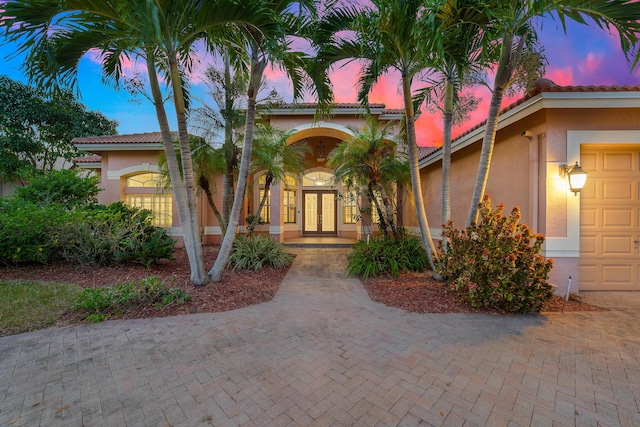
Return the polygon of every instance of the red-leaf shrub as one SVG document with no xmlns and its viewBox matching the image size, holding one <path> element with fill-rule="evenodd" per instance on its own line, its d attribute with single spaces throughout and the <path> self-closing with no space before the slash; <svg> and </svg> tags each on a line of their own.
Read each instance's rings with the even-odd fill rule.
<svg viewBox="0 0 640 427">
<path fill-rule="evenodd" d="M 474 307 L 483 307 L 517 313 L 539 312 L 544 302 L 548 301 L 552 295 L 552 288 L 548 281 L 548 276 L 552 266 L 552 259 L 546 260 L 540 254 L 545 236 L 533 232 L 528 226 L 518 223 L 521 217 L 519 208 L 515 207 L 507 218 L 502 215 L 504 207 L 501 203 L 493 211 L 489 197 L 486 195 L 479 207 L 479 221 L 463 231 L 456 229 L 451 221 L 445 225 L 442 236 L 448 239 L 446 254 L 442 253 L 439 267 L 440 273 L 446 277 L 451 287 L 463 294 Z"/>
</svg>

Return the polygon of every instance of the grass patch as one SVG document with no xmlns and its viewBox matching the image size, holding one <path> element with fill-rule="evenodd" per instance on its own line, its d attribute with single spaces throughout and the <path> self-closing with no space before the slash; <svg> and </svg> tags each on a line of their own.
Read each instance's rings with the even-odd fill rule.
<svg viewBox="0 0 640 427">
<path fill-rule="evenodd" d="M 79 286 L 72 284 L 55 283 L 21 280 L 0 280 L 0 336 L 4 336 L 46 328 L 54 324 L 72 305 L 76 295 L 81 290 Z"/>
</svg>

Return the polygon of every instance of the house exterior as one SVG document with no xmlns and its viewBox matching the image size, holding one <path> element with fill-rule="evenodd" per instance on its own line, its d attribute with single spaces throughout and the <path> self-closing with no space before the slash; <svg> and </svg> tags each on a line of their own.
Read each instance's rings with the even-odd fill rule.
<svg viewBox="0 0 640 427">
<path fill-rule="evenodd" d="M 555 260 L 550 279 L 564 293 L 571 277 L 571 290 L 640 290 L 640 86 L 625 87 L 563 87 L 542 79 L 533 92 L 503 110 L 500 116 L 497 135 L 486 191 L 490 195 L 493 205 L 503 202 L 507 213 L 516 205 L 521 208 L 522 222 L 546 236 L 543 255 Z M 455 224 L 463 227 L 469 208 L 485 127 L 482 123 L 457 138 L 452 145 L 451 190 L 451 213 Z M 428 216 L 434 235 L 439 236 L 442 229 L 434 225 L 441 224 L 441 149 L 435 149 L 420 160 L 422 183 Z M 576 162 L 588 173 L 585 188 L 576 195 L 570 191 L 561 167 Z"/>
<path fill-rule="evenodd" d="M 258 231 L 268 233 L 279 241 L 305 236 L 330 236 L 358 239 L 372 230 L 354 218 L 356 207 L 352 198 L 342 197 L 344 192 L 341 183 L 334 182 L 333 173 L 326 165 L 327 154 L 337 145 L 353 135 L 353 129 L 359 129 L 365 124 L 364 111 L 358 104 L 339 104 L 335 106 L 330 120 L 315 122 L 316 104 L 297 104 L 269 110 L 262 118 L 276 128 L 292 131 L 288 144 L 305 144 L 311 149 L 305 162 L 308 166 L 303 176 L 288 176 L 286 181 L 271 185 L 269 201 L 262 214 L 265 224 L 258 227 Z M 100 177 L 102 190 L 98 202 L 107 204 L 120 200 L 132 205 L 154 210 L 157 225 L 167 227 L 173 237 L 180 239 L 182 234 L 175 204 L 169 191 L 160 186 L 158 160 L 163 148 L 160 132 L 140 134 L 77 138 L 72 141 L 77 148 L 92 155 L 76 159 L 76 165 L 96 171 Z M 203 242 L 208 243 L 219 243 L 221 239 L 221 230 L 203 195 L 199 199 L 200 221 L 203 226 Z M 259 203 L 262 187 L 260 177 L 265 171 L 258 171 L 249 179 L 253 183 L 241 220 L 240 232 L 244 231 L 244 217 L 253 212 Z M 402 117 L 402 110 L 387 110 L 383 104 L 370 105 L 369 113 L 381 122 L 399 122 Z M 221 207 L 222 176 L 214 178 L 216 188 L 215 203 Z"/>
<path fill-rule="evenodd" d="M 640 87 L 562 87 L 543 79 L 533 92 L 507 107 L 501 113 L 486 192 L 491 196 L 492 204 L 504 203 L 506 213 L 514 206 L 520 206 L 523 222 L 546 236 L 543 255 L 554 259 L 551 281 L 564 293 L 571 277 L 571 290 L 640 290 Z M 333 181 L 332 171 L 326 165 L 326 155 L 338 144 L 347 139 L 365 123 L 358 104 L 337 104 L 330 119 L 314 122 L 315 104 L 297 104 L 274 109 L 263 117 L 276 127 L 293 132 L 288 143 L 305 143 L 311 148 L 304 177 L 293 177 L 272 186 L 268 205 L 262 217 L 267 222 L 258 229 L 280 241 L 306 236 L 335 236 L 353 239 L 365 238 L 372 229 L 355 220 L 356 206 L 344 194 L 341 184 Z M 75 146 L 93 155 L 78 160 L 77 165 L 98 171 L 101 178 L 100 202 L 108 203 L 120 200 L 156 211 L 158 225 L 169 228 L 172 235 L 179 239 L 181 230 L 172 196 L 158 188 L 158 157 L 162 151 L 160 133 L 75 139 Z M 454 140 L 451 172 L 452 218 L 459 227 L 463 225 L 469 208 L 485 127 L 481 123 Z M 421 148 L 421 180 L 431 232 L 438 239 L 441 232 L 441 149 Z M 203 196 L 199 204 L 204 243 L 221 242 L 221 231 Z M 570 192 L 561 167 L 576 163 L 588 172 L 586 186 L 577 196 Z M 381 122 L 401 120 L 402 110 L 387 110 L 382 104 L 371 105 L 371 114 Z M 242 216 L 249 214 L 259 204 L 261 171 L 252 176 L 254 183 Z M 413 202 L 405 203 L 404 225 L 410 231 L 419 233 Z M 216 188 L 222 189 L 222 177 L 216 177 Z M 219 191 L 215 203 L 222 203 Z M 240 233 L 245 227 L 241 219 Z"/>
</svg>

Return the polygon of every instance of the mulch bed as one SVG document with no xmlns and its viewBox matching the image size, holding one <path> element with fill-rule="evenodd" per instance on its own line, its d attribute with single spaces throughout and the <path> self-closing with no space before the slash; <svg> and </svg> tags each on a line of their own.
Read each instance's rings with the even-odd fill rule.
<svg viewBox="0 0 640 427">
<path fill-rule="evenodd" d="M 194 287 L 189 280 L 189 267 L 185 250 L 178 249 L 173 261 L 165 260 L 148 268 L 134 264 L 119 265 L 111 267 L 83 266 L 63 261 L 56 261 L 49 265 L 21 265 L 0 267 L 0 279 L 21 279 L 73 283 L 85 288 L 105 287 L 127 281 L 138 280 L 151 276 L 157 276 L 170 286 L 184 290 L 190 295 L 191 300 L 182 305 L 174 304 L 159 308 L 153 305 L 133 306 L 123 312 L 111 315 L 109 319 L 122 319 L 170 316 L 180 314 L 221 312 L 262 303 L 273 299 L 289 267 L 278 269 L 268 267 L 255 271 L 227 269 L 223 274 L 223 280 L 219 283 L 211 283 L 202 287 Z M 386 305 L 417 313 L 486 313 L 497 314 L 496 311 L 474 308 L 464 301 L 444 283 L 436 281 L 427 274 L 409 273 L 396 278 L 381 277 L 366 279 L 364 285 L 371 299 Z M 543 312 L 595 311 L 603 309 L 581 302 L 578 297 L 568 301 L 555 296 L 544 308 Z M 212 266 L 219 250 L 219 246 L 204 246 L 205 266 Z M 77 323 L 81 321 L 77 313 L 68 313 L 57 326 Z"/>
</svg>

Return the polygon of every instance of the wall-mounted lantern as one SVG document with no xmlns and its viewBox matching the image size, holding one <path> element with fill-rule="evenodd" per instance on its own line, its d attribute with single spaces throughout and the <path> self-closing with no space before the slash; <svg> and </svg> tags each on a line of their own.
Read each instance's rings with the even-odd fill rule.
<svg viewBox="0 0 640 427">
<path fill-rule="evenodd" d="M 583 188 L 586 182 L 587 172 L 582 169 L 576 160 L 575 165 L 561 165 L 561 175 L 567 177 L 570 189 L 576 196 Z"/>
<path fill-rule="evenodd" d="M 316 160 L 320 163 L 324 162 L 326 160 L 325 151 L 325 147 L 322 142 L 323 141 L 319 141 L 319 142 L 316 146 Z"/>
</svg>

